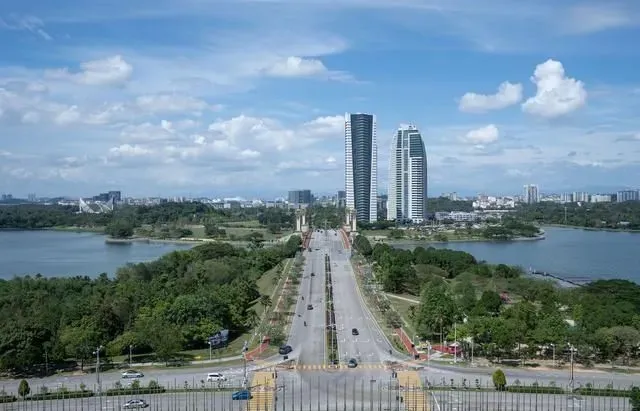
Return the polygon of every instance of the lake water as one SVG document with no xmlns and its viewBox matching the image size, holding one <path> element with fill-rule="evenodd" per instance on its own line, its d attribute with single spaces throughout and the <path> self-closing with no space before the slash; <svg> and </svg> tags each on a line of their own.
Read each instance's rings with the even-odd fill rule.
<svg viewBox="0 0 640 411">
<path fill-rule="evenodd" d="M 546 227 L 546 240 L 514 242 L 453 242 L 445 244 L 432 244 L 434 247 L 455 249 L 469 252 L 479 259 L 494 263 L 502 263 L 554 273 L 565 277 L 624 278 L 640 283 L 640 233 L 608 232 Z M 117 268 L 129 262 L 140 262 L 153 260 L 170 251 L 190 248 L 191 245 L 160 243 L 106 244 L 104 236 L 96 234 L 48 231 L 0 231 L 0 278 L 10 278 L 16 275 L 34 274 L 39 273 L 45 276 L 67 276 L 82 275 L 95 276 L 103 272 L 114 274 Z M 414 248 L 416 244 L 397 245 L 402 248 Z M 422 243 L 425 247 L 431 244 Z"/>
<path fill-rule="evenodd" d="M 70 276 L 81 275 L 96 276 L 103 272 L 114 274 L 118 267 L 122 266 L 129 262 L 135 263 L 153 260 L 173 250 L 188 249 L 190 245 L 181 244 L 157 243 L 105 244 L 105 236 L 97 234 L 49 231 L 0 231 L 0 278 L 8 279 L 16 275 L 35 274 L 39 273 L 45 276 Z"/>
<path fill-rule="evenodd" d="M 504 263 L 510 265 L 519 265 L 526 269 L 530 267 L 539 271 L 544 271 L 566 277 L 585 277 L 593 279 L 603 279 L 620 278 L 632 280 L 640 284 L 640 233 L 593 231 L 565 228 L 545 227 L 546 239 L 538 241 L 490 242 L 452 242 L 444 244 L 417 243 L 397 245 L 398 248 L 413 249 L 417 244 L 426 247 L 430 245 L 436 248 L 447 248 L 464 251 L 473 255 L 479 260 L 485 260 L 491 263 Z"/>
</svg>

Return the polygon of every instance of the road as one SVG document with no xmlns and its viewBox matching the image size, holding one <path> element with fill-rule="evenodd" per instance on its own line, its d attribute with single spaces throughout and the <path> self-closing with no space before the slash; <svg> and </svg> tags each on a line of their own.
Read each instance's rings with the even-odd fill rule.
<svg viewBox="0 0 640 411">
<path fill-rule="evenodd" d="M 347 363 L 353 357 L 361 364 L 378 364 L 386 360 L 393 360 L 394 358 L 389 352 L 392 347 L 368 310 L 359 291 L 358 287 L 350 260 L 350 250 L 346 249 L 339 232 L 330 230 L 326 235 L 331 262 L 335 311 L 338 334 L 338 343 L 341 362 Z M 358 329 L 358 335 L 352 335 L 352 328 Z"/>
<path fill-rule="evenodd" d="M 308 247 L 313 251 L 304 251 L 305 264 L 300 285 L 300 295 L 297 303 L 288 341 L 294 350 L 288 357 L 297 358 L 299 364 L 319 365 L 325 363 L 325 318 L 324 314 L 325 302 L 324 290 L 325 276 L 325 264 L 324 259 L 325 239 L 321 236 L 314 232 Z M 314 309 L 307 309 L 310 303 Z"/>
</svg>

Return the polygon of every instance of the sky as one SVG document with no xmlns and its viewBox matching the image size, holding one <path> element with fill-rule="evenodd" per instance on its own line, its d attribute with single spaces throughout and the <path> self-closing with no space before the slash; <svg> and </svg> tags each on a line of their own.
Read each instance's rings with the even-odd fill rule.
<svg viewBox="0 0 640 411">
<path fill-rule="evenodd" d="M 375 113 L 378 122 L 379 192 L 386 192 L 391 135 L 400 124 L 413 123 L 421 130 L 429 159 L 429 196 L 454 191 L 469 195 L 485 192 L 498 194 L 521 193 L 523 184 L 539 184 L 541 192 L 640 187 L 640 47 L 640 3 L 631 1 L 407 0 L 55 0 L 1 0 L 0 11 L 0 193 L 85 196 L 116 189 L 128 196 L 225 196 L 268 197 L 285 195 L 287 190 L 307 188 L 324 194 L 344 188 L 344 112 Z"/>
</svg>

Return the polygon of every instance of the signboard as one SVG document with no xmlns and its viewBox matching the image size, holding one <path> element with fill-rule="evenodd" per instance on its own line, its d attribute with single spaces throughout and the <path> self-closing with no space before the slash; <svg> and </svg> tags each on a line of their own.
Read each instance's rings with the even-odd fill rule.
<svg viewBox="0 0 640 411">
<path fill-rule="evenodd" d="M 227 345 L 229 338 L 229 330 L 224 329 L 217 332 L 211 336 L 210 336 L 208 340 L 211 345 L 212 348 L 219 348 L 224 347 Z"/>
</svg>

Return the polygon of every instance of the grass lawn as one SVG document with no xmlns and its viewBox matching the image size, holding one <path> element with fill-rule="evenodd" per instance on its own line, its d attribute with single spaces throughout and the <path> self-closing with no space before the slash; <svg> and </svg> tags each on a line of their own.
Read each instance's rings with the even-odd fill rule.
<svg viewBox="0 0 640 411">
<path fill-rule="evenodd" d="M 384 230 L 362 230 L 361 233 L 368 237 L 373 237 L 371 236 L 380 237 L 387 237 L 390 231 L 391 230 L 382 229 Z"/>
<path fill-rule="evenodd" d="M 410 313 L 410 307 L 415 306 L 417 310 L 418 304 L 412 303 L 408 301 L 395 298 L 389 297 L 389 300 L 391 304 L 401 316 L 404 320 L 411 324 Z M 405 323 L 403 327 L 410 336 L 416 335 L 412 325 L 407 326 Z M 411 296 L 407 297 L 415 299 L 417 297 Z"/>
<path fill-rule="evenodd" d="M 255 228 L 261 228 L 263 227 L 259 222 L 258 220 L 248 220 L 250 221 L 245 221 L 227 222 L 221 223 L 226 227 L 236 227 Z"/>
</svg>

